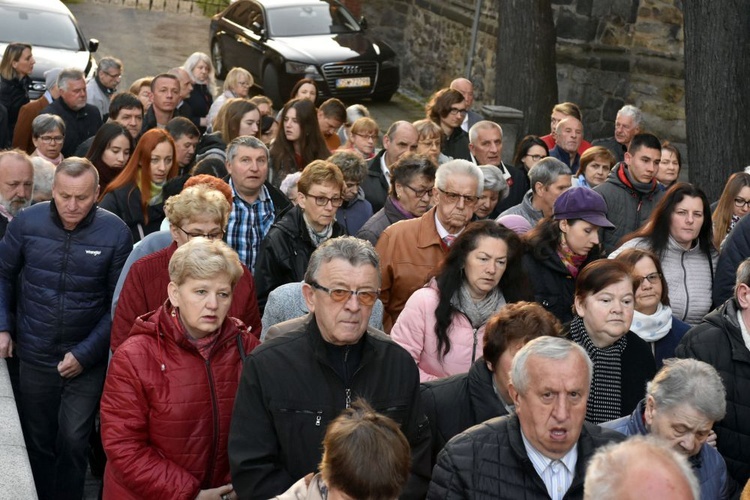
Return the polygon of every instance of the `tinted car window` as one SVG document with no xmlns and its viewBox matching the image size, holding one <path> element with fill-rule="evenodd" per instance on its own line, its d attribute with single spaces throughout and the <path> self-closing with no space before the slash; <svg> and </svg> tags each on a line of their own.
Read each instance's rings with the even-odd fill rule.
<svg viewBox="0 0 750 500">
<path fill-rule="evenodd" d="M 21 40 L 34 46 L 40 46 L 78 51 L 84 49 L 73 21 L 66 15 L 62 14 L 36 11 L 22 11 L 8 7 L 0 7 L 0 35 L 4 41 L 16 41 Z"/>
<path fill-rule="evenodd" d="M 345 10 L 339 6 L 321 2 L 321 5 L 309 6 L 298 6 L 273 9 L 268 11 L 269 21 L 269 28 L 272 35 L 278 37 L 349 33 L 360 31 L 360 27 L 354 18 Z"/>
</svg>

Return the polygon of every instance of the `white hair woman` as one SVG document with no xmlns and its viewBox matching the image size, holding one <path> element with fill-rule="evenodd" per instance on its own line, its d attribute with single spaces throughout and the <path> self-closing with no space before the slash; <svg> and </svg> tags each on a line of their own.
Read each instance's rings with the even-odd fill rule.
<svg viewBox="0 0 750 500">
<path fill-rule="evenodd" d="M 102 440 L 108 459 L 104 481 L 104 497 L 123 499 L 154 498 L 237 498 L 230 483 L 227 443 L 231 416 L 243 360 L 258 344 L 240 321 L 228 316 L 234 288 L 243 273 L 237 254 L 223 242 L 199 237 L 192 239 L 174 252 L 169 264 L 168 300 L 155 311 L 137 319 L 129 338 L 112 356 L 101 402 Z"/>
<path fill-rule="evenodd" d="M 208 123 L 207 118 L 208 113 L 213 103 L 213 96 L 216 90 L 215 77 L 215 71 L 208 55 L 201 52 L 195 52 L 188 57 L 183 66 L 190 76 L 193 81 L 193 89 L 190 95 L 186 101 L 192 110 L 201 132 L 205 132 Z"/>
</svg>

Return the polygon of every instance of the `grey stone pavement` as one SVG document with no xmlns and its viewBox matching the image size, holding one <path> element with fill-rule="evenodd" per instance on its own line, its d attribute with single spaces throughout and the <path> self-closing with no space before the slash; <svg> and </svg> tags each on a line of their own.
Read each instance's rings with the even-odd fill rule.
<svg viewBox="0 0 750 500">
<path fill-rule="evenodd" d="M 180 65 L 195 51 L 209 52 L 208 30 L 210 18 L 197 14 L 159 12 L 127 6 L 133 4 L 133 0 L 113 0 L 111 4 L 103 0 L 84 1 L 67 5 L 76 17 L 85 37 L 98 39 L 100 43 L 96 59 L 109 55 L 122 59 L 125 70 L 120 89 L 127 89 L 132 82 L 143 76 L 154 75 Z M 390 103 L 378 103 L 364 102 L 383 131 L 394 121 L 405 119 L 411 121 L 424 117 L 424 104 L 398 93 Z M 86 485 L 86 500 L 98 498 L 100 481 L 89 474 Z M 182 0 L 181 11 L 187 10 L 182 7 L 186 2 Z"/>
</svg>

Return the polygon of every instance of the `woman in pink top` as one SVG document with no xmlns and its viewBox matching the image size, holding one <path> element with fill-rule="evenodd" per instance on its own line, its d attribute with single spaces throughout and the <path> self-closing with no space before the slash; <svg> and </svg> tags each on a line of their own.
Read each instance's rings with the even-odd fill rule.
<svg viewBox="0 0 750 500">
<path fill-rule="evenodd" d="M 478 221 L 468 225 L 455 241 L 435 277 L 423 288 L 416 291 L 409 299 L 391 332 L 391 337 L 411 354 L 419 368 L 421 382 L 466 372 L 480 355 L 485 323 L 506 303 L 534 299 L 529 294 L 530 287 L 521 263 L 522 243 L 514 232 L 492 221 Z"/>
</svg>

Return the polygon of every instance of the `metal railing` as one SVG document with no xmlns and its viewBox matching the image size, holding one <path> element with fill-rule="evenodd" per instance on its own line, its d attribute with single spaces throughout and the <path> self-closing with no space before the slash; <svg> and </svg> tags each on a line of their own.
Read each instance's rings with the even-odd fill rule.
<svg viewBox="0 0 750 500">
<path fill-rule="evenodd" d="M 229 4 L 229 0 L 94 0 L 98 3 L 102 3 L 147 10 L 174 13 L 184 13 L 189 14 L 211 16 L 225 9 Z"/>
</svg>

